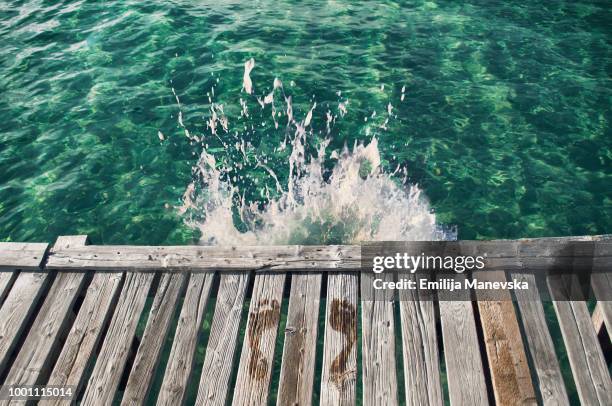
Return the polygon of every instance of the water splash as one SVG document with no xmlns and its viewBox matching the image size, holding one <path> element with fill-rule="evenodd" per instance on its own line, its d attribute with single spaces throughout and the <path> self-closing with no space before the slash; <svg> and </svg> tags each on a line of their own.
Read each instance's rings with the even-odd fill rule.
<svg viewBox="0 0 612 406">
<path fill-rule="evenodd" d="M 255 65 L 255 62 L 253 58 L 250 58 L 244 65 L 243 85 L 243 89 L 244 89 L 246 93 L 251 94 L 252 92 L 252 81 L 250 77 L 250 73 L 253 69 Z"/>
<path fill-rule="evenodd" d="M 328 153 L 329 138 L 318 142 L 312 140 L 313 113 L 318 105 L 314 102 L 302 121 L 295 118 L 291 96 L 286 95 L 279 79 L 275 79 L 271 92 L 264 97 L 254 97 L 262 109 L 272 103 L 272 118 L 276 130 L 279 116 L 274 105 L 275 92 L 281 92 L 285 103 L 284 115 L 287 122 L 285 139 L 277 150 L 282 151 L 290 141 L 291 152 L 288 161 L 288 181 L 282 186 L 276 173 L 260 158 L 248 152 L 253 147 L 242 139 L 233 146 L 242 154 L 243 162 L 234 165 L 246 165 L 253 160 L 274 182 L 276 191 L 271 192 L 266 186 L 264 202 L 248 202 L 236 182 L 236 176 L 230 174 L 234 168 L 221 166 L 204 143 L 200 157 L 193 170 L 194 179 L 187 187 L 180 210 L 189 225 L 201 230 L 201 244 L 230 244 L 253 245 L 284 244 L 346 244 L 378 240 L 438 240 L 449 236 L 437 225 L 435 216 L 421 190 L 415 185 L 406 184 L 406 171 L 398 170 L 388 174 L 382 169 L 377 137 L 373 137 L 369 143 L 356 143 L 352 147 Z M 216 123 L 223 117 L 222 129 L 228 135 L 227 119 L 223 114 L 223 106 L 212 103 L 208 130 L 228 148 L 232 145 L 219 135 Z M 348 99 L 338 105 L 338 116 L 326 111 L 326 134 L 330 134 L 330 125 L 347 113 Z M 251 72 L 255 64 L 253 59 L 245 64 L 243 89 L 250 94 L 252 89 Z M 247 102 L 240 98 L 241 118 L 248 118 Z M 182 114 L 179 114 L 179 125 L 191 141 L 193 137 L 184 126 Z M 316 143 L 316 153 L 311 156 L 305 151 Z M 389 102 L 385 124 L 389 121 L 393 108 Z M 325 170 L 328 159 L 336 162 L 331 170 Z"/>
</svg>

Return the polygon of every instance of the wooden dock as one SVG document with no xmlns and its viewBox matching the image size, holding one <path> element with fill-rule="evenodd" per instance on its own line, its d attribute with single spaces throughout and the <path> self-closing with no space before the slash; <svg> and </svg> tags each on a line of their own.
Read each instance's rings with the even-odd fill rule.
<svg viewBox="0 0 612 406">
<path fill-rule="evenodd" d="M 165 247 L 107 246 L 88 245 L 86 236 L 60 236 L 51 249 L 47 244 L 0 243 L 0 383 L 4 385 L 36 385 L 71 386 L 82 405 L 196 404 L 201 405 L 309 405 L 315 402 L 324 405 L 489 405 L 570 405 L 569 388 L 574 385 L 582 405 L 612 405 L 612 385 L 606 356 L 611 344 L 606 328 L 612 326 L 612 302 L 599 300 L 592 315 L 585 301 L 552 301 L 563 343 L 554 343 L 544 307 L 552 304 L 538 300 L 537 291 L 516 292 L 516 301 L 445 301 L 409 300 L 410 291 L 400 291 L 400 301 L 371 300 L 360 295 L 360 249 L 356 246 L 209 247 L 195 246 Z M 604 272 L 591 276 L 595 296 L 610 298 L 612 276 Z M 558 353 L 567 353 L 572 376 L 563 376 Z M 41 404 L 65 404 L 58 400 L 44 400 Z M 492 277 L 505 279 L 509 275 L 501 271 Z M 0 405 L 18 403 L 14 400 L 0 400 Z"/>
</svg>

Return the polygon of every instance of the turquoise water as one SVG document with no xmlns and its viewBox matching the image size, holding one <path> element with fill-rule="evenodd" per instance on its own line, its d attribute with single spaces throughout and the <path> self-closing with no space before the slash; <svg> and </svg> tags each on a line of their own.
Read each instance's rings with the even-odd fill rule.
<svg viewBox="0 0 612 406">
<path fill-rule="evenodd" d="M 313 112 L 313 145 L 325 137 L 325 112 L 348 99 L 348 112 L 332 126 L 330 150 L 377 136 L 383 165 L 391 171 L 400 164 L 428 198 L 440 224 L 457 227 L 460 239 L 609 233 L 612 229 L 612 137 L 610 131 L 612 91 L 612 9 L 608 1 L 535 2 L 447 1 L 427 2 L 365 1 L 357 3 L 346 1 L 197 1 L 143 2 L 131 1 L 13 1 L 0 3 L 0 240 L 53 240 L 59 234 L 87 233 L 95 243 L 187 243 L 199 239 L 199 231 L 187 226 L 178 209 L 203 146 L 186 138 L 177 122 L 179 110 L 172 88 L 179 97 L 185 126 L 194 134 L 207 134 L 204 142 L 219 162 L 230 166 L 238 162 L 239 153 L 223 147 L 222 142 L 248 141 L 285 185 L 289 150 L 277 151 L 285 136 L 284 117 L 276 131 L 267 111 L 259 108 L 253 97 L 267 95 L 276 76 L 292 96 L 296 115 L 303 117 L 315 100 L 318 106 Z M 239 170 L 251 180 L 237 181 L 247 200 L 259 200 L 265 185 L 274 190 L 274 182 L 264 169 L 251 166 Z M 206 127 L 212 88 L 230 118 L 230 133 L 213 137 Z M 255 94 L 249 100 L 250 119 L 237 120 L 239 114 L 244 62 L 253 57 L 257 62 L 252 74 Z M 381 128 L 389 102 L 393 107 L 394 118 Z"/>
</svg>

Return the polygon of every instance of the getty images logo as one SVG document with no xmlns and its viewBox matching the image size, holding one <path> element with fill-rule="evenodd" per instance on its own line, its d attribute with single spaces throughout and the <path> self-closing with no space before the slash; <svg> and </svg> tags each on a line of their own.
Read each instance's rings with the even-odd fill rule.
<svg viewBox="0 0 612 406">
<path fill-rule="evenodd" d="M 420 270 L 444 270 L 448 271 L 453 270 L 458 273 L 462 273 L 467 270 L 482 270 L 485 266 L 486 253 L 481 256 L 433 256 L 422 253 L 419 255 L 411 255 L 407 253 L 396 253 L 395 255 L 385 256 L 377 256 L 373 257 L 373 264 L 372 268 L 374 273 L 381 273 L 387 270 L 405 270 L 414 273 Z"/>
</svg>

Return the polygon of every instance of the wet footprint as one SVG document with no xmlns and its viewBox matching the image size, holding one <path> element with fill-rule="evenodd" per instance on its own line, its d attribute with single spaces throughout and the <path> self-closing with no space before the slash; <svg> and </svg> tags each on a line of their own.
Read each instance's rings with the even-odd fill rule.
<svg viewBox="0 0 612 406">
<path fill-rule="evenodd" d="M 346 343 L 339 354 L 333 361 L 330 368 L 330 372 L 331 380 L 336 386 L 340 388 L 344 382 L 346 377 L 354 371 L 347 371 L 347 365 L 349 356 L 353 348 L 357 338 L 356 331 L 356 307 L 345 299 L 341 301 L 338 299 L 334 299 L 331 306 L 330 325 L 333 329 L 343 335 Z"/>
<path fill-rule="evenodd" d="M 251 312 L 249 319 L 248 330 L 249 345 L 251 350 L 250 355 L 248 369 L 249 375 L 256 380 L 264 379 L 269 369 L 269 364 L 260 349 L 261 338 L 264 332 L 277 326 L 280 316 L 280 303 L 276 300 L 261 299 L 257 305 L 255 311 Z"/>
</svg>

